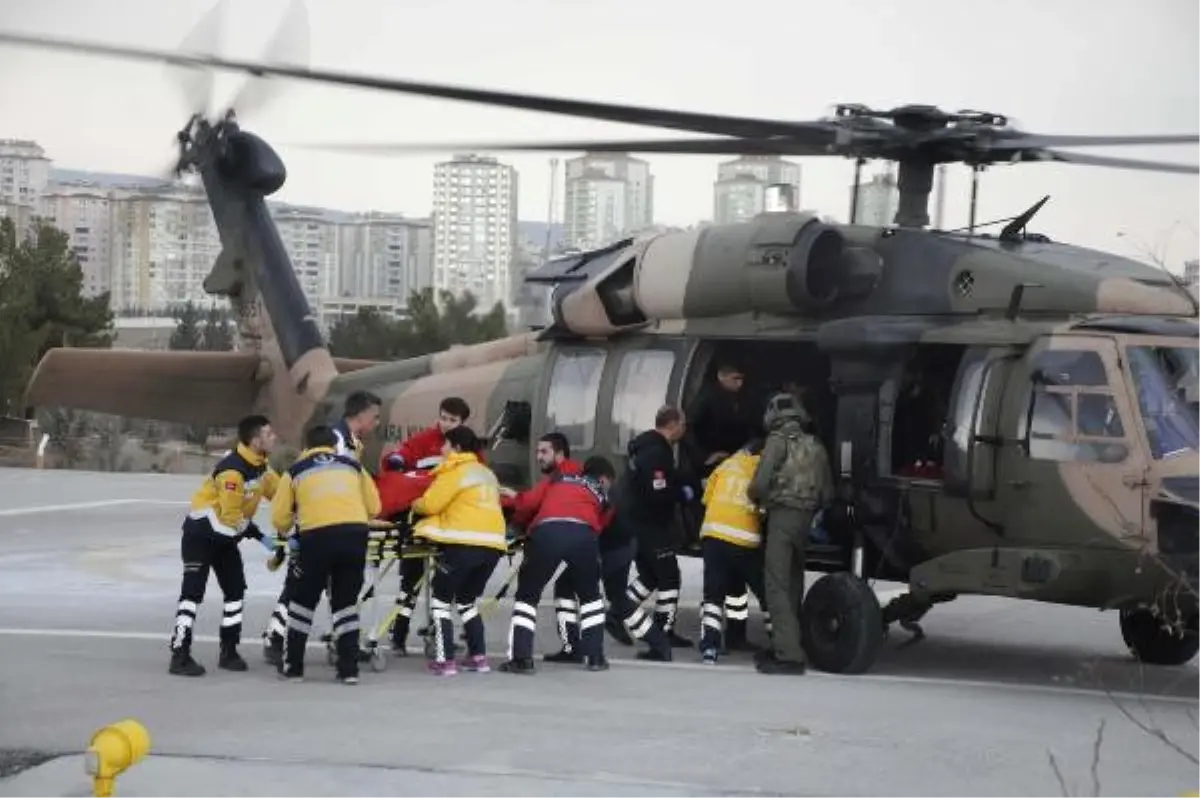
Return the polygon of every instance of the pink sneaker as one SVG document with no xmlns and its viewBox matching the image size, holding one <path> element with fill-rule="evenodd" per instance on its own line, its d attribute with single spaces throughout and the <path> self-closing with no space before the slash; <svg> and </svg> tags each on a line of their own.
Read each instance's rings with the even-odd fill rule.
<svg viewBox="0 0 1200 798">
<path fill-rule="evenodd" d="M 464 658 L 457 666 L 465 671 L 481 673 L 488 673 L 491 669 L 486 655 L 475 655 Z"/>
<path fill-rule="evenodd" d="M 437 676 L 453 676 L 458 674 L 458 668 L 455 662 L 450 661 L 439 663 L 431 660 L 428 664 L 428 669 L 431 674 Z"/>
</svg>

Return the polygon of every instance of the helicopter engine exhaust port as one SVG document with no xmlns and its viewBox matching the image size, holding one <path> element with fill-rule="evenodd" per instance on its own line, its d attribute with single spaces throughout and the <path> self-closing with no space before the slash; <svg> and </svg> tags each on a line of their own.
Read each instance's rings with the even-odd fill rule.
<svg viewBox="0 0 1200 798">
<path fill-rule="evenodd" d="M 274 193 L 282 187 L 286 179 L 286 169 L 280 157 L 270 145 L 259 137 L 246 131 L 239 130 L 230 134 L 224 142 L 224 151 L 218 164 L 218 169 L 222 175 L 243 188 L 265 197 Z"/>
<path fill-rule="evenodd" d="M 882 271 L 882 260 L 872 250 L 849 246 L 841 231 L 808 213 L 765 213 L 749 221 L 660 235 L 646 242 L 634 276 L 637 305 L 648 318 L 691 319 L 755 312 L 789 315 L 822 311 L 843 300 L 864 296 L 873 289 Z"/>
</svg>

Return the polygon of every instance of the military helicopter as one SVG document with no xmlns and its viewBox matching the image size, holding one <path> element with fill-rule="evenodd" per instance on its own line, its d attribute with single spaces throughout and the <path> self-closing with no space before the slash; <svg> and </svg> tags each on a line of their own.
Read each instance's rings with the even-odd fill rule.
<svg viewBox="0 0 1200 798">
<path fill-rule="evenodd" d="M 833 156 L 898 162 L 900 201 L 893 226 L 831 224 L 791 208 L 766 212 L 748 221 L 635 238 L 549 262 L 526 279 L 551 287 L 552 322 L 540 330 L 397 362 L 379 364 L 334 358 L 327 349 L 263 200 L 284 185 L 286 167 L 268 143 L 240 126 L 232 110 L 212 120 L 197 113 L 179 133 L 177 171 L 199 173 L 224 246 L 204 288 L 229 298 L 243 317 L 242 352 L 182 353 L 53 349 L 41 361 L 28 389 L 28 403 L 220 426 L 255 408 L 268 413 L 286 440 L 296 443 L 307 426 L 334 419 L 348 393 L 365 387 L 385 397 L 388 441 L 431 422 L 441 397 L 458 394 L 473 407 L 471 424 L 490 441 L 489 462 L 506 485 L 527 486 L 534 471 L 531 441 L 553 429 L 567 434 L 578 457 L 604 453 L 620 464 L 626 444 L 665 403 L 687 405 L 723 357 L 752 364 L 748 378 L 768 385 L 791 381 L 805 389 L 835 467 L 839 498 L 829 541 L 809 546 L 808 569 L 825 572 L 806 593 L 801 614 L 810 661 L 822 670 L 854 674 L 871 668 L 890 623 L 911 626 L 936 603 L 974 593 L 1118 611 L 1121 631 L 1132 654 L 1146 664 L 1181 665 L 1197 653 L 1197 307 L 1191 295 L 1161 269 L 1025 231 L 1045 200 L 1013 218 L 996 235 L 929 230 L 927 208 L 935 164 L 1050 161 L 1195 174 L 1198 167 L 1073 154 L 1064 148 L 1088 145 L 1196 143 L 1200 136 L 1040 136 L 1013 129 L 1002 115 L 911 105 L 885 110 L 842 104 L 830 118 L 802 122 L 678 112 L 362 76 L 293 66 L 2 34 L 0 42 L 383 90 L 708 134 L 702 139 L 470 145 L 475 151 L 546 150 Z M 868 579 L 907 583 L 908 593 L 881 609 Z"/>
</svg>

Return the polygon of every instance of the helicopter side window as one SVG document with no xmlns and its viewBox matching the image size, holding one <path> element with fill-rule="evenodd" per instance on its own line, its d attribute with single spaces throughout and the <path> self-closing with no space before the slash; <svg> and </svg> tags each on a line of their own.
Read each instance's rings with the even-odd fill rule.
<svg viewBox="0 0 1200 798">
<path fill-rule="evenodd" d="M 546 405 L 546 429 L 560 432 L 565 436 L 573 449 L 590 450 L 594 444 L 596 411 L 600 382 L 606 355 L 602 349 L 587 348 L 563 351 L 557 356 L 551 377 L 549 392 Z"/>
<path fill-rule="evenodd" d="M 1026 442 L 1030 459 L 1062 462 L 1079 461 L 1120 462 L 1128 456 L 1128 448 L 1124 442 L 1125 428 L 1113 396 L 1108 389 L 1108 378 L 1103 362 L 1095 351 L 1054 351 L 1042 352 L 1034 361 L 1034 380 L 1025 416 L 1019 420 L 1018 439 Z"/>
<path fill-rule="evenodd" d="M 674 352 L 663 350 L 630 351 L 623 357 L 616 379 L 613 401 L 612 416 L 616 431 L 612 452 L 624 455 L 629 442 L 638 434 L 653 427 L 656 412 L 666 401 L 669 384 L 676 358 Z"/>
</svg>

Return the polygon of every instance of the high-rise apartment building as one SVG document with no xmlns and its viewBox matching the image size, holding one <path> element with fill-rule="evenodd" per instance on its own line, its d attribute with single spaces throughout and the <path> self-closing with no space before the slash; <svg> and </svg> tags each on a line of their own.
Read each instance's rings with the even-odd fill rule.
<svg viewBox="0 0 1200 798">
<path fill-rule="evenodd" d="M 598 248 L 653 224 L 653 180 L 648 163 L 624 153 L 589 153 L 565 161 L 564 221 L 566 245 L 583 250 Z"/>
<path fill-rule="evenodd" d="M 33 142 L 0 140 L 0 217 L 12 217 L 24 228 L 40 217 L 65 232 L 82 268 L 85 292 L 92 295 L 110 291 L 111 308 L 118 314 L 155 314 L 188 300 L 206 305 L 216 301 L 202 287 L 221 251 L 220 237 L 201 186 L 134 176 L 52 169 L 43 149 Z M 388 306 L 401 313 L 410 293 L 433 284 L 433 238 L 431 221 L 384 214 L 354 214 L 268 203 L 281 239 L 314 313 L 320 313 L 326 297 L 352 297 L 357 305 Z M 515 175 L 507 180 L 506 206 L 514 217 L 504 228 L 515 227 Z"/>
<path fill-rule="evenodd" d="M 436 164 L 434 174 L 434 206 L 433 211 L 434 255 L 433 284 L 438 291 L 447 290 L 456 294 L 469 291 L 476 297 L 480 312 L 486 312 L 497 302 L 507 302 L 516 242 L 518 177 L 515 169 L 490 157 L 474 155 L 455 155 L 451 161 Z"/>
<path fill-rule="evenodd" d="M 338 260 L 338 216 L 322 209 L 277 205 L 271 208 L 272 216 L 299 282 L 311 308 L 316 308 L 322 296 L 336 296 L 341 279 Z"/>
<path fill-rule="evenodd" d="M 773 155 L 763 156 L 744 156 L 718 164 L 718 177 L 714 184 L 714 222 L 720 224 L 744 221 L 766 210 L 765 202 L 768 187 L 774 184 L 784 184 L 792 187 L 792 200 L 799 208 L 802 169 L 801 165 Z"/>
<path fill-rule="evenodd" d="M 209 299 L 202 286 L 221 250 L 220 240 L 204 195 L 199 188 L 177 184 L 165 184 L 141 188 L 113 189 L 110 195 L 111 213 L 111 275 L 112 307 L 118 311 L 160 309 L 192 301 L 201 302 Z"/>
<path fill-rule="evenodd" d="M 111 238 L 113 203 L 108 190 L 94 182 L 79 181 L 75 182 L 49 182 L 38 200 L 37 211 L 38 215 L 67 234 L 82 271 L 84 295 L 93 296 L 112 290 L 113 277 L 112 242 Z"/>
<path fill-rule="evenodd" d="M 858 185 L 858 194 L 856 218 L 851 220 L 851 223 L 873 226 L 890 226 L 894 224 L 894 219 L 899 201 L 899 189 L 894 175 L 889 171 L 872 175 L 869 180 L 862 182 Z M 851 191 L 855 190 L 853 185 Z"/>
<path fill-rule="evenodd" d="M 34 209 L 49 180 L 50 162 L 42 148 L 33 141 L 10 139 L 0 139 L 0 206 L 12 206 Z"/>
<path fill-rule="evenodd" d="M 334 293 L 327 296 L 350 297 L 390 297 L 404 306 L 412 293 L 433 285 L 433 223 L 426 219 L 411 219 L 395 214 L 366 213 L 346 216 L 338 226 L 338 252 L 339 280 Z"/>
</svg>

